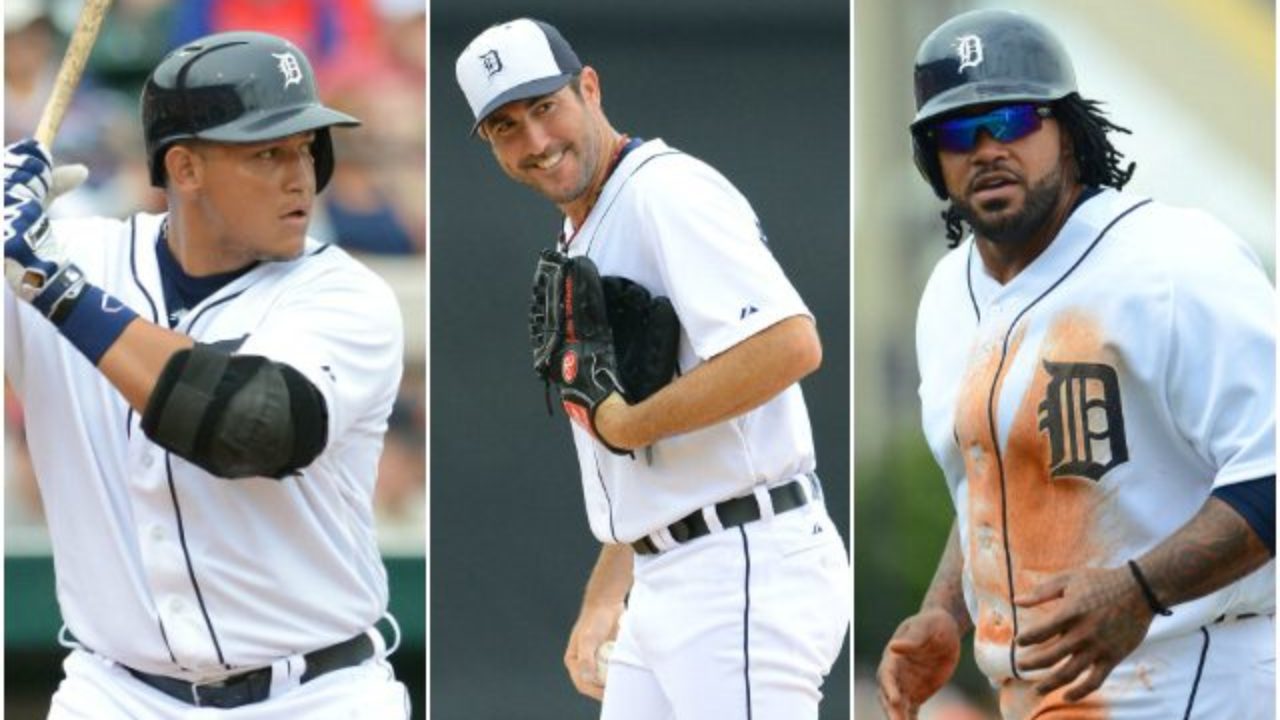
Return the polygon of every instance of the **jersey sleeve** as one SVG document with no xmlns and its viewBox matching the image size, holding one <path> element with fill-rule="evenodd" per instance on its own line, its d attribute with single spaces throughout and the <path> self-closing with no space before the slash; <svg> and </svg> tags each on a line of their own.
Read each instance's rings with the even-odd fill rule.
<svg viewBox="0 0 1280 720">
<path fill-rule="evenodd" d="M 1214 488 L 1275 474 L 1275 323 L 1275 293 L 1252 252 L 1233 233 L 1204 213 L 1192 212 L 1185 227 L 1195 242 L 1190 250 L 1177 253 L 1186 260 L 1174 264 L 1170 282 L 1171 311 L 1170 352 L 1166 388 L 1173 419 L 1188 441 L 1215 469 Z"/>
<path fill-rule="evenodd" d="M 968 363 L 967 355 L 977 326 L 977 319 L 964 283 L 969 246 L 968 242 L 941 258 L 930 275 L 917 308 L 915 330 L 915 350 L 919 384 L 917 388 L 920 404 L 922 430 L 935 460 L 942 471 L 958 510 L 964 501 L 966 470 L 955 439 L 955 418 L 958 387 L 957 375 Z"/>
<path fill-rule="evenodd" d="M 714 170 L 693 160 L 681 159 L 692 167 L 687 172 L 666 174 L 645 188 L 640 215 L 641 231 L 652 240 L 670 298 L 696 354 L 705 361 L 785 318 L 800 315 L 813 317 L 771 253 L 763 229 L 745 198 Z"/>
<path fill-rule="evenodd" d="M 365 427 L 372 432 L 382 432 L 396 395 L 403 367 L 403 328 L 399 307 L 389 287 L 372 273 L 327 272 L 289 290 L 237 352 L 264 356 L 295 368 L 319 390 L 324 399 L 328 416 L 328 446 L 360 423 L 376 423 L 376 427 Z"/>
</svg>

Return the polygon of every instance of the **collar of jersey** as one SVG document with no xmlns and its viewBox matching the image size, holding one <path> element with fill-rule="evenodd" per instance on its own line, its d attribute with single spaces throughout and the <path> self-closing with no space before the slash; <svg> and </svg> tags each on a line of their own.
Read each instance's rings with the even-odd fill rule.
<svg viewBox="0 0 1280 720">
<path fill-rule="evenodd" d="M 642 164 L 656 155 L 675 151 L 660 139 L 641 140 L 637 138 L 629 142 L 617 166 L 609 176 L 591 212 L 578 230 L 578 237 L 587 237 L 590 229 L 608 210 L 616 196 L 632 173 Z M 589 243 L 581 243 L 581 248 L 574 247 L 577 243 L 569 247 L 569 255 L 585 254 Z M 575 232 L 566 216 L 562 227 L 567 237 Z"/>
<path fill-rule="evenodd" d="M 205 276 L 192 276 L 186 273 L 172 253 L 165 239 L 163 230 L 157 237 L 156 246 L 157 260 L 165 292 L 166 306 L 172 311 L 179 308 L 191 309 L 218 290 L 256 267 L 257 263 L 229 272 Z"/>
<path fill-rule="evenodd" d="M 973 282 L 974 294 L 981 308 L 997 302 L 1010 306 L 1034 299 L 1059 280 L 1090 247 L 1111 220 L 1139 200 L 1110 188 L 1104 188 L 1076 206 L 1051 244 L 1020 273 L 1003 286 L 997 283 L 988 273 L 977 252 L 970 252 L 968 271 Z"/>
<path fill-rule="evenodd" d="M 139 212 L 138 219 L 149 224 L 154 222 L 155 244 L 155 271 L 164 295 L 165 312 L 171 314 L 176 310 L 192 311 L 208 298 L 231 286 L 233 292 L 254 282 L 265 273 L 280 272 L 325 248 L 327 244 L 307 236 L 301 256 L 291 261 L 257 262 L 239 270 L 206 277 L 193 277 L 185 273 L 163 239 L 162 227 L 167 219 L 165 215 L 150 215 Z M 137 247 L 141 252 L 145 247 L 145 234 L 137 238 L 143 242 Z M 141 232 L 146 233 L 145 225 L 140 225 Z"/>
</svg>

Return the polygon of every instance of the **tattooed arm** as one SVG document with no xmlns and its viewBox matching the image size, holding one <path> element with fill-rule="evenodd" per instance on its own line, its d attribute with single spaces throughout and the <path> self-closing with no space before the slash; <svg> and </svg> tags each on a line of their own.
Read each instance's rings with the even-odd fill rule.
<svg viewBox="0 0 1280 720">
<path fill-rule="evenodd" d="M 1017 645 L 1030 649 L 1018 655 L 1020 671 L 1052 667 L 1070 655 L 1070 659 L 1039 683 L 1036 689 L 1044 694 L 1080 678 L 1064 696 L 1069 701 L 1078 700 L 1099 687 L 1110 672 L 1143 641 L 1154 614 L 1132 572 L 1126 565 L 1115 568 L 1090 568 L 1059 574 L 1040 584 L 1027 595 L 1014 600 L 1024 608 L 1057 599 L 1057 609 L 1042 622 L 1020 634 Z M 1136 561 L 1158 602 L 1167 607 L 1209 594 L 1256 570 L 1269 560 L 1271 552 L 1247 521 L 1226 502 L 1211 496 L 1198 513 L 1185 525 Z"/>
<path fill-rule="evenodd" d="M 963 555 L 955 522 L 934 577 L 918 612 L 901 623 L 886 647 L 877 673 L 880 703 L 890 720 L 902 720 L 915 717 L 921 705 L 949 680 L 958 663 L 961 639 L 974 627 L 963 598 L 962 588 Z"/>
<path fill-rule="evenodd" d="M 1194 518 L 1172 536 L 1137 561 L 1157 600 L 1167 607 L 1206 595 L 1258 569 L 1270 559 L 1271 552 L 1242 516 L 1225 502 L 1212 496 Z"/>
</svg>

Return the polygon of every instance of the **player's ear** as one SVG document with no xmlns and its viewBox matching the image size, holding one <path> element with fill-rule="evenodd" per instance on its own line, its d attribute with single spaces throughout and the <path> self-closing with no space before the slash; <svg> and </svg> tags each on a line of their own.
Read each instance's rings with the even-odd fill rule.
<svg viewBox="0 0 1280 720">
<path fill-rule="evenodd" d="M 598 107 L 601 103 L 602 95 L 600 83 L 598 75 L 594 69 L 589 66 L 585 66 L 580 73 L 579 78 L 579 88 L 582 99 L 588 104 Z"/>
<path fill-rule="evenodd" d="M 165 171 L 171 187 L 181 190 L 195 190 L 201 185 L 203 178 L 203 157 L 193 148 L 184 144 L 176 144 L 167 149 L 164 156 Z"/>
</svg>

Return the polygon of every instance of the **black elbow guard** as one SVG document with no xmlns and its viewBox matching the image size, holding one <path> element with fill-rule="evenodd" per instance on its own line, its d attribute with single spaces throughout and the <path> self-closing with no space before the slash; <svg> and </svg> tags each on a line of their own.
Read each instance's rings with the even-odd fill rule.
<svg viewBox="0 0 1280 720">
<path fill-rule="evenodd" d="M 175 353 L 162 371 L 142 417 L 142 429 L 153 442 L 217 476 L 227 478 L 259 476 L 282 478 L 312 463 L 323 449 L 327 435 L 327 409 L 318 389 L 295 369 L 260 356 L 232 355 L 211 345 L 197 343 L 193 348 Z"/>
</svg>

